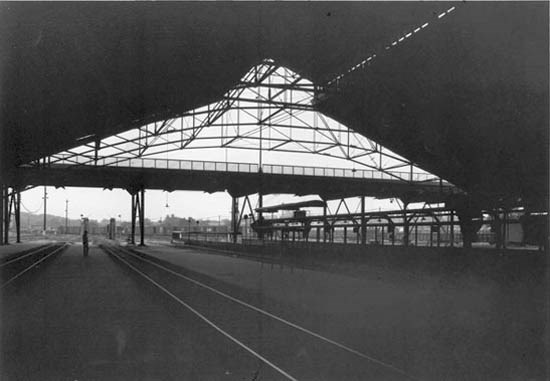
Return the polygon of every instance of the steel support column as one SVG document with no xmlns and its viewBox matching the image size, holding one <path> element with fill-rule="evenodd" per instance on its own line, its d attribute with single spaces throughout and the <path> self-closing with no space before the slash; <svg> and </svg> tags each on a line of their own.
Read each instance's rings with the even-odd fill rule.
<svg viewBox="0 0 550 381">
<path fill-rule="evenodd" d="M 327 208 L 326 203 L 323 207 L 323 242 L 326 243 L 327 239 L 327 228 L 328 224 L 327 219 Z"/>
<path fill-rule="evenodd" d="M 136 207 L 137 209 L 136 201 L 137 197 L 135 193 L 132 193 L 131 196 L 131 244 L 135 245 L 135 240 L 136 220 Z"/>
<path fill-rule="evenodd" d="M 232 196 L 231 217 L 231 230 L 232 242 L 237 244 L 238 224 L 239 213 L 238 208 L 238 200 L 236 197 Z"/>
<path fill-rule="evenodd" d="M 9 242 L 9 228 L 11 216 L 10 207 L 9 188 L 6 184 L 3 189 L 3 214 L 4 218 L 3 231 L 4 235 L 2 238 L 3 243 L 7 245 Z"/>
<path fill-rule="evenodd" d="M 503 248 L 506 248 L 507 246 L 508 232 L 508 214 L 505 209 L 503 212 L 503 242 Z"/>
<path fill-rule="evenodd" d="M 47 198 L 48 200 L 47 193 L 47 188 L 48 187 L 44 186 L 44 194 L 43 198 L 44 202 L 43 223 L 43 234 L 46 235 L 47 227 Z"/>
<path fill-rule="evenodd" d="M 4 185 L 0 183 L 0 234 L 0 245 L 4 245 L 4 210 L 4 202 L 5 204 L 4 197 Z"/>
<path fill-rule="evenodd" d="M 365 196 L 361 196 L 361 229 L 360 227 L 361 235 L 361 243 L 362 245 L 366 245 L 366 226 L 365 209 L 366 205 L 365 204 Z"/>
<path fill-rule="evenodd" d="M 15 223 L 16 231 L 16 242 L 19 243 L 21 242 L 20 221 L 20 212 L 21 198 L 21 194 L 19 190 L 14 188 L 12 194 L 14 210 Z"/>
<path fill-rule="evenodd" d="M 404 246 L 409 246 L 409 222 L 407 214 L 407 210 L 408 202 L 403 201 L 403 225 L 404 229 L 403 242 Z"/>
<path fill-rule="evenodd" d="M 127 191 L 131 194 L 131 243 L 135 245 L 136 223 L 136 218 L 139 218 L 140 246 L 145 246 L 144 242 L 145 228 L 145 205 L 144 196 L 145 190 L 142 186 L 138 188 L 133 188 Z"/>
<path fill-rule="evenodd" d="M 263 208 L 263 195 L 260 191 L 260 193 L 258 193 L 258 206 L 259 208 Z M 258 212 L 258 223 L 260 224 L 260 228 L 263 227 L 263 214 L 260 210 L 260 212 Z M 264 231 L 262 230 L 261 229 L 257 235 L 260 240 L 263 240 L 264 238 Z M 243 206 L 243 211 L 244 209 L 244 204 Z M 260 180 L 261 182 L 261 177 Z"/>
<path fill-rule="evenodd" d="M 140 191 L 140 206 L 139 210 L 140 212 L 139 216 L 140 230 L 140 246 L 145 246 L 144 242 L 145 228 L 145 199 L 144 195 L 146 190 L 142 187 Z"/>
</svg>

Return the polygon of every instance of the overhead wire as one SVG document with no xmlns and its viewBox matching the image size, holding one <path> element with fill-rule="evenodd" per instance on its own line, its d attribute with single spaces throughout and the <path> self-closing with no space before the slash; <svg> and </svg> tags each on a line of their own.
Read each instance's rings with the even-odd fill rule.
<svg viewBox="0 0 550 381">
<path fill-rule="evenodd" d="M 26 212 L 33 214 L 35 214 L 42 209 L 43 205 L 43 201 L 41 204 L 36 210 L 32 211 L 27 208 L 21 200 L 21 205 Z"/>
</svg>

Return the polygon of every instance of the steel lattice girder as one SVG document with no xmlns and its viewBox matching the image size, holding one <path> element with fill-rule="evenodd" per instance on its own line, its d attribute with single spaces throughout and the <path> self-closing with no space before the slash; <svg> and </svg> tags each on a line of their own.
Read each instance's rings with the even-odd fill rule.
<svg viewBox="0 0 550 381">
<path fill-rule="evenodd" d="M 272 152 L 318 154 L 339 159 L 344 159 L 363 168 L 379 171 L 398 180 L 412 182 L 417 180 L 417 173 L 426 173 L 417 168 L 413 163 L 317 112 L 313 104 L 315 85 L 291 71 L 277 65 L 271 60 L 267 60 L 254 67 L 246 74 L 236 87 L 232 89 L 217 103 L 183 113 L 180 117 L 151 123 L 125 133 L 83 145 L 49 157 L 45 161 L 51 164 L 96 165 L 114 165 L 121 166 L 133 158 L 156 158 L 167 153 L 193 149 L 226 148 Z M 441 180 L 434 176 L 428 176 L 431 181 Z"/>
</svg>

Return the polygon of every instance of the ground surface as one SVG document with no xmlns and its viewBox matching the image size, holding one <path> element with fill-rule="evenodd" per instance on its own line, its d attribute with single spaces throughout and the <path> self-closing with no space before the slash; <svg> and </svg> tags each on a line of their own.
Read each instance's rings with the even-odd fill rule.
<svg viewBox="0 0 550 381">
<path fill-rule="evenodd" d="M 403 277 L 392 273 L 391 269 L 367 271 L 361 277 L 259 262 L 187 249 L 148 247 L 144 252 L 180 268 L 182 273 L 213 287 L 403 371 L 416 380 L 546 380 L 544 345 L 545 299 L 543 271 L 533 272 L 532 278 L 506 282 L 458 276 L 445 282 L 436 277 Z M 195 379 L 260 380 L 285 379 L 282 375 L 239 347 L 180 305 L 176 304 L 96 247 L 92 247 L 89 258 L 82 258 L 80 245 L 74 246 L 2 290 L 1 347 L 1 380 L 142 380 Z M 257 314 L 222 298 L 156 270 L 145 268 L 157 280 L 229 332 L 300 380 L 383 379 L 401 380 L 408 378 L 387 367 L 357 356 Z"/>
<path fill-rule="evenodd" d="M 543 269 L 532 269 L 531 276 L 515 277 L 513 268 L 510 274 L 483 278 L 466 274 L 441 275 L 407 274 L 363 265 L 353 271 L 353 276 L 273 264 L 269 264 L 194 250 L 147 247 L 141 251 L 208 276 L 217 284 L 259 292 L 274 301 L 270 308 L 306 325 L 316 321 L 315 327 L 324 335 L 335 338 L 375 357 L 391 363 L 422 379 L 515 380 L 545 379 L 545 273 Z"/>
</svg>

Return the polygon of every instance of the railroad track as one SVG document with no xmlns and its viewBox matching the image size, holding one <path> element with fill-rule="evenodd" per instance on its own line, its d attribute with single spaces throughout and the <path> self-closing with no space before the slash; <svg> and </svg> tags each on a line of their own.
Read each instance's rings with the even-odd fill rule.
<svg viewBox="0 0 550 381">
<path fill-rule="evenodd" d="M 62 251 L 70 244 L 67 243 L 54 243 L 45 245 L 19 253 L 11 255 L 0 262 L 0 289 L 2 289 L 15 281 L 25 274 L 34 269 L 42 263 L 46 261 Z"/>
<path fill-rule="evenodd" d="M 323 266 L 321 262 L 315 263 L 312 261 L 308 262 L 304 258 L 300 258 L 296 256 L 279 254 L 277 255 L 258 255 L 248 252 L 226 249 L 221 249 L 213 247 L 189 244 L 183 245 L 163 244 L 163 246 L 180 248 L 181 249 L 193 249 L 199 251 L 232 257 L 248 259 L 267 264 L 281 266 L 285 266 L 292 269 L 307 270 L 315 270 L 331 267 L 329 266 Z"/>
<path fill-rule="evenodd" d="M 162 294 L 169 303 L 175 303 L 195 316 L 242 350 L 255 357 L 258 362 L 276 372 L 280 379 L 291 380 L 315 379 L 398 380 L 418 380 L 405 371 L 396 366 L 330 338 L 268 311 L 266 307 L 251 304 L 174 269 L 152 260 L 142 253 L 137 253 L 123 247 L 103 244 L 101 248 L 129 271 Z"/>
</svg>

